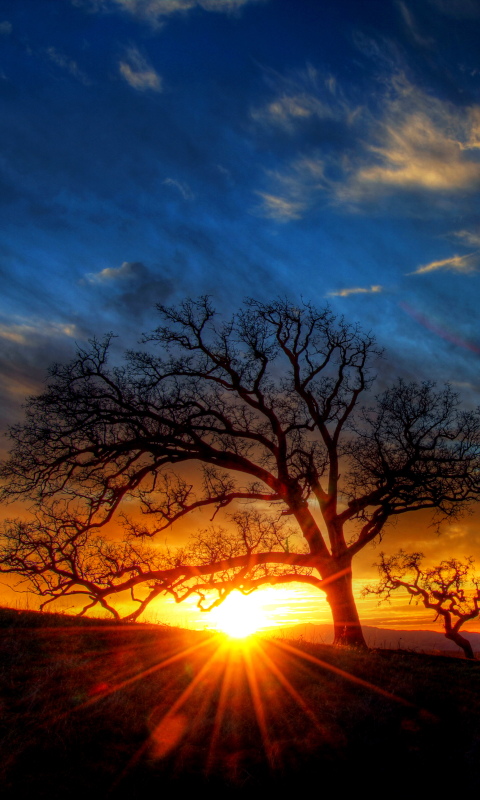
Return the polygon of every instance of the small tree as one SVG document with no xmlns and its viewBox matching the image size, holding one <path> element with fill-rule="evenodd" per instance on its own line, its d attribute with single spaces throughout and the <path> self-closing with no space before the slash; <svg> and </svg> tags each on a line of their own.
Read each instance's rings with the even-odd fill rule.
<svg viewBox="0 0 480 800">
<path fill-rule="evenodd" d="M 142 341 L 154 349 L 127 352 L 125 367 L 107 368 L 108 340 L 81 351 L 71 363 L 53 367 L 45 393 L 28 401 L 26 422 L 10 429 L 14 447 L 0 474 L 4 480 L 3 499 L 29 497 L 37 507 L 34 523 L 12 522 L 5 527 L 1 558 L 2 570 L 15 573 L 56 596 L 85 591 L 91 603 L 106 603 L 109 595 L 144 586 L 148 599 L 165 590 L 179 600 L 196 591 L 202 608 L 207 587 L 216 592 L 219 603 L 235 588 L 246 593 L 263 584 L 294 581 L 312 584 L 325 592 L 332 610 L 336 642 L 365 646 L 352 589 L 352 558 L 370 542 L 380 539 L 391 516 L 432 508 L 438 522 L 466 510 L 479 496 L 480 415 L 460 409 L 457 395 L 448 386 L 437 392 L 433 383 L 407 384 L 401 381 L 378 397 L 373 407 L 359 409 L 360 397 L 372 387 L 371 362 L 381 355 L 372 335 L 335 318 L 331 311 L 282 301 L 264 304 L 251 300 L 230 320 L 220 323 L 207 297 L 172 307 L 157 306 L 165 322 Z M 263 516 L 239 515 L 222 534 L 213 529 L 197 535 L 187 548 L 165 554 L 160 565 L 143 543 L 193 511 L 210 507 L 212 515 L 239 504 L 267 510 Z M 115 549 L 99 538 L 101 529 L 122 512 L 126 541 Z M 148 524 L 129 519 L 125 512 L 135 501 Z"/>
<path fill-rule="evenodd" d="M 421 601 L 426 608 L 435 611 L 435 622 L 441 615 L 444 625 L 446 638 L 454 642 L 463 649 L 466 658 L 473 659 L 474 655 L 470 641 L 460 634 L 460 630 L 464 623 L 477 617 L 480 612 L 480 579 L 474 572 L 472 557 L 463 561 L 456 559 L 444 560 L 438 565 L 431 568 L 420 568 L 424 557 L 422 553 L 407 553 L 401 550 L 396 554 L 387 558 L 384 553 L 380 553 L 380 561 L 377 565 L 380 575 L 380 582 L 375 586 L 364 587 L 364 594 L 375 594 L 384 599 L 389 600 L 394 592 L 403 588 L 410 596 L 410 603 L 415 597 L 417 602 Z"/>
</svg>

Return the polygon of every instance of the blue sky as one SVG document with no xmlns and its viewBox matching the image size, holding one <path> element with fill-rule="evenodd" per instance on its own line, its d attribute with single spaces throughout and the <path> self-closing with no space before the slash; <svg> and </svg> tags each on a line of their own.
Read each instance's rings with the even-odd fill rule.
<svg viewBox="0 0 480 800">
<path fill-rule="evenodd" d="M 155 304 L 211 293 L 217 307 L 228 314 L 246 295 L 265 300 L 280 295 L 324 305 L 374 331 L 386 351 L 378 388 L 397 376 L 453 382 L 470 405 L 478 405 L 480 265 L 480 3 L 475 0 L 353 0 L 21 0 L 0 0 L 0 196 L 2 235 L 0 245 L 0 319 L 1 427 L 20 419 L 23 397 L 38 390 L 49 363 L 65 360 L 91 336 L 114 330 L 119 351 L 156 325 Z"/>
<path fill-rule="evenodd" d="M 129 345 L 155 324 L 154 304 L 208 292 L 226 312 L 247 295 L 265 299 L 283 294 L 325 304 L 372 329 L 387 348 L 386 378 L 400 374 L 454 381 L 474 403 L 480 350 L 478 315 L 480 247 L 479 200 L 480 176 L 480 4 L 466 0 L 423 0 L 415 2 L 329 2 L 274 0 L 4 0 L 0 1 L 1 185 L 2 227 L 0 328 L 5 419 L 17 419 L 20 397 L 37 387 L 49 362 L 67 358 L 76 343 L 111 329 L 119 335 L 118 347 Z"/>
</svg>

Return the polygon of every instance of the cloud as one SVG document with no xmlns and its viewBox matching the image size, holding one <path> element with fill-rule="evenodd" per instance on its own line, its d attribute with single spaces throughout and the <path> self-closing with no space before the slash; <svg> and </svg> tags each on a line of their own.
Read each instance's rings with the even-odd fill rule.
<svg viewBox="0 0 480 800">
<path fill-rule="evenodd" d="M 193 200 L 195 196 L 193 192 L 190 187 L 186 183 L 182 183 L 175 179 L 170 178 L 166 178 L 163 182 L 164 185 L 170 186 L 174 188 L 179 191 L 185 200 Z"/>
<path fill-rule="evenodd" d="M 11 33 L 12 29 L 12 24 L 8 21 L 4 21 L 0 23 L 0 34 L 3 35 L 8 35 Z"/>
<path fill-rule="evenodd" d="M 322 74 L 311 65 L 307 65 L 306 69 L 293 72 L 285 77 L 272 69 L 264 70 L 265 81 L 272 91 L 274 98 L 262 106 L 251 109 L 250 115 L 253 120 L 266 126 L 282 127 L 293 133 L 299 125 L 312 118 L 323 120 L 344 120 L 348 124 L 359 111 L 359 107 L 348 103 L 335 78 L 329 74 Z"/>
<path fill-rule="evenodd" d="M 375 184 L 382 185 L 388 188 L 419 188 L 431 191 L 459 190 L 477 187 L 480 182 L 480 163 L 465 158 L 463 151 L 470 147 L 479 147 L 478 140 L 473 144 L 464 143 L 449 136 L 447 132 L 436 126 L 427 114 L 413 113 L 398 128 L 394 123 L 386 124 L 384 130 L 385 146 L 370 145 L 371 152 L 377 155 L 382 164 L 360 168 L 354 178 L 356 185 Z"/>
<path fill-rule="evenodd" d="M 89 273 L 85 276 L 90 283 L 105 283 L 113 281 L 123 281 L 136 279 L 142 277 L 146 271 L 146 269 L 142 262 L 123 262 L 121 266 L 117 268 L 105 268 L 97 273 Z"/>
<path fill-rule="evenodd" d="M 383 292 L 383 287 L 380 285 L 373 285 L 368 288 L 362 288 L 360 287 L 343 289 L 335 292 L 329 292 L 326 296 L 332 297 L 336 296 L 341 297 L 347 297 L 354 294 L 379 293 Z"/>
<path fill-rule="evenodd" d="M 480 247 L 480 233 L 464 230 L 452 233 L 453 235 L 465 241 L 471 245 Z"/>
<path fill-rule="evenodd" d="M 74 77 L 86 85 L 90 84 L 88 77 L 80 69 L 75 61 L 60 53 L 53 47 L 49 47 L 45 51 L 49 59 L 59 67 L 69 72 Z"/>
<path fill-rule="evenodd" d="M 400 0 L 398 4 L 402 16 L 408 31 L 412 39 L 420 46 L 429 48 L 433 43 L 433 39 L 429 37 L 422 37 L 418 30 L 415 20 L 412 13 L 405 3 Z"/>
<path fill-rule="evenodd" d="M 472 190 L 480 186 L 480 163 L 474 151 L 480 147 L 480 106 L 476 105 L 465 108 L 460 108 L 432 96 L 412 84 L 403 73 L 398 73 L 390 79 L 389 93 L 383 103 L 383 114 L 370 129 L 371 141 L 366 144 L 365 153 L 359 156 L 338 196 L 343 199 L 358 197 L 372 193 L 372 189 L 389 192 L 399 189 L 436 192 Z"/>
<path fill-rule="evenodd" d="M 328 188 L 328 182 L 325 177 L 324 170 L 324 163 L 320 158 L 313 156 L 299 158 L 293 163 L 288 171 L 267 171 L 266 176 L 269 183 L 274 185 L 274 189 L 270 191 L 255 191 L 263 200 L 262 205 L 254 209 L 255 213 L 282 222 L 301 218 L 311 204 L 312 199 L 318 191 Z"/>
<path fill-rule="evenodd" d="M 119 66 L 120 73 L 132 88 L 141 91 L 151 90 L 157 92 L 162 92 L 162 80 L 153 67 L 148 64 L 148 63 L 135 47 L 130 47 L 127 52 L 125 61 L 120 61 Z"/>
<path fill-rule="evenodd" d="M 83 6 L 92 11 L 102 11 L 106 12 L 121 11 L 130 14 L 136 18 L 157 28 L 162 26 L 168 17 L 177 13 L 186 13 L 196 8 L 200 8 L 205 11 L 221 13 L 237 13 L 245 4 L 259 2 L 264 2 L 268 0 L 72 0 L 74 5 Z"/>
<path fill-rule="evenodd" d="M 445 15 L 460 19 L 474 19 L 480 17 L 480 8 L 477 0 L 427 0 L 439 12 Z"/>
<path fill-rule="evenodd" d="M 79 332 L 74 324 L 53 323 L 43 320 L 30 321 L 13 323 L 9 321 L 5 322 L 0 322 L 0 339 L 9 342 L 29 346 L 37 346 L 39 337 L 59 337 L 64 336 L 70 338 L 79 338 Z"/>
<path fill-rule="evenodd" d="M 305 204 L 297 201 L 288 200 L 279 196 L 258 191 L 256 192 L 263 200 L 263 204 L 255 210 L 261 215 L 282 222 L 300 218 L 305 207 Z"/>
<path fill-rule="evenodd" d="M 271 125 L 281 125 L 290 132 L 300 131 L 307 114 L 330 116 L 315 132 L 310 145 L 302 143 L 302 156 L 293 158 L 279 170 L 267 172 L 268 182 L 261 191 L 287 205 L 298 203 L 290 217 L 296 218 L 325 196 L 335 205 L 342 205 L 355 212 L 390 195 L 398 205 L 408 193 L 425 193 L 442 201 L 445 194 L 472 192 L 480 187 L 480 105 L 458 106 L 435 97 L 414 84 L 397 68 L 387 74 L 383 73 L 378 83 L 379 91 L 372 94 L 371 108 L 356 106 L 348 101 L 334 80 L 330 90 L 319 96 L 321 82 L 316 74 L 307 75 L 312 91 L 293 93 L 293 78 L 281 95 L 276 85 L 274 99 L 260 111 L 251 112 L 255 118 Z M 312 85 L 316 82 L 317 94 L 313 93 Z M 330 91 L 330 101 L 325 100 Z"/>
<path fill-rule="evenodd" d="M 478 260 L 478 252 L 473 253 L 462 256 L 454 256 L 446 259 L 430 262 L 429 264 L 419 267 L 414 271 L 406 274 L 411 275 L 423 274 L 440 270 L 446 271 L 459 272 L 467 274 L 476 271 L 476 263 Z"/>
</svg>

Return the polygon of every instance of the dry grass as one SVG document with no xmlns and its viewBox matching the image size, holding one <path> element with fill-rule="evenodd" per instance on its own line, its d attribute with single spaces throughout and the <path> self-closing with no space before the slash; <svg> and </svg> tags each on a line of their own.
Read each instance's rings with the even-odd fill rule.
<svg viewBox="0 0 480 800">
<path fill-rule="evenodd" d="M 4 609 L 0 611 L 2 738 L 0 776 L 5 796 L 63 798 L 73 792 L 93 796 L 140 798 L 172 788 L 216 789 L 242 792 L 279 786 L 299 789 L 312 779 L 321 787 L 334 780 L 345 789 L 368 785 L 417 786 L 418 790 L 444 789 L 460 775 L 463 791 L 480 789 L 480 663 L 397 651 L 344 652 L 325 645 L 280 642 L 261 640 L 247 651 L 206 633 L 149 625 L 126 625 Z"/>
</svg>

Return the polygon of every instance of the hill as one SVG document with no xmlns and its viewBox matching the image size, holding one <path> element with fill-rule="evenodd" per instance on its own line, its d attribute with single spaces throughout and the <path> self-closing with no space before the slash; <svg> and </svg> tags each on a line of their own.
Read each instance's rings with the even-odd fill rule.
<svg viewBox="0 0 480 800">
<path fill-rule="evenodd" d="M 425 630 L 403 630 L 380 628 L 366 625 L 362 627 L 367 645 L 372 648 L 381 649 L 405 649 L 428 653 L 439 652 L 450 652 L 463 655 L 462 651 L 455 643 L 448 640 L 442 632 Z M 284 637 L 288 639 L 302 639 L 308 642 L 324 644 L 331 644 L 334 638 L 333 625 L 323 624 L 304 623 L 291 626 L 273 628 L 263 631 L 264 635 Z M 474 652 L 480 653 L 480 633 L 463 631 L 462 634 L 471 642 Z"/>
<path fill-rule="evenodd" d="M 0 728 L 0 777 L 3 798 L 62 798 L 74 794 L 145 800 L 146 795 L 172 792 L 250 792 L 293 791 L 312 782 L 342 787 L 342 793 L 364 786 L 388 786 L 399 779 L 417 792 L 453 790 L 461 775 L 462 792 L 478 792 L 480 785 L 480 662 L 388 650 L 356 652 L 313 643 L 252 638 L 245 645 L 217 635 L 162 626 L 106 623 L 102 620 L 85 621 L 61 615 L 41 615 L 4 609 L 0 614 L 0 699 L 4 711 Z"/>
</svg>

